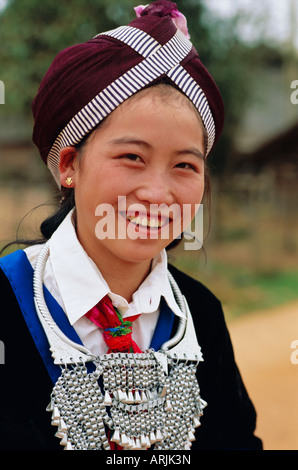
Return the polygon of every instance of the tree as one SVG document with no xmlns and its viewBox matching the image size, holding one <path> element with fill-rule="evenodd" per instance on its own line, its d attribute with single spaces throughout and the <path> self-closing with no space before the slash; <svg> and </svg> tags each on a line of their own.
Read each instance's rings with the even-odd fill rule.
<svg viewBox="0 0 298 470">
<path fill-rule="evenodd" d="M 84 42 L 103 30 L 113 28 L 117 25 L 108 13 L 107 1 L 90 0 L 86 1 L 78 0 L 72 0 L 68 2 L 63 2 L 56 0 L 10 0 L 0 19 L 0 60 L 1 80 L 5 83 L 7 103 L 10 110 L 26 115 L 30 114 L 30 106 L 43 76 L 55 56 L 61 49 L 77 43 Z"/>
</svg>

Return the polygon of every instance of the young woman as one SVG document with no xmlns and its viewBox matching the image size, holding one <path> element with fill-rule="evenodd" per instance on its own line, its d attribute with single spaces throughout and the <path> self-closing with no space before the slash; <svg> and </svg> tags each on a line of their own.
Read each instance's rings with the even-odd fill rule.
<svg viewBox="0 0 298 470">
<path fill-rule="evenodd" d="M 4 449 L 186 450 L 213 449 L 262 449 L 261 441 L 254 435 L 256 415 L 238 371 L 220 303 L 207 288 L 168 264 L 166 250 L 180 235 L 194 217 L 207 185 L 206 160 L 221 132 L 223 124 L 223 104 L 218 89 L 189 40 L 185 19 L 174 3 L 162 0 L 145 7 L 136 7 L 137 19 L 128 25 L 102 34 L 85 43 L 64 50 L 57 56 L 43 80 L 33 104 L 35 123 L 33 138 L 62 192 L 62 198 L 57 213 L 41 225 L 44 240 L 1 259 L 1 295 L 5 306 L 0 315 L 1 339 L 5 345 L 5 365 L 1 368 L 0 427 L 0 446 Z"/>
</svg>

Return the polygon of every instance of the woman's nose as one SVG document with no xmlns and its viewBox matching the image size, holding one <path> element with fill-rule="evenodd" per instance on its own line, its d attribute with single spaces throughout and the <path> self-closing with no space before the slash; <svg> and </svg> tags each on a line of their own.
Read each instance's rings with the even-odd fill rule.
<svg viewBox="0 0 298 470">
<path fill-rule="evenodd" d="M 151 204 L 164 204 L 171 205 L 174 201 L 174 196 L 170 181 L 168 177 L 164 173 L 158 172 L 151 172 L 146 175 L 142 177 L 136 190 L 136 196 L 140 201 L 145 202 Z"/>
</svg>

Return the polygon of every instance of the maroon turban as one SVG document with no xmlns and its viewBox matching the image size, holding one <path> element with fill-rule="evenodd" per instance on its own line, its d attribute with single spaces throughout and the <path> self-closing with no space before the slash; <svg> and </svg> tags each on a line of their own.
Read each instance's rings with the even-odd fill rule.
<svg viewBox="0 0 298 470">
<path fill-rule="evenodd" d="M 211 150 L 223 129 L 224 111 L 221 95 L 214 81 L 200 60 L 197 52 L 190 42 L 187 30 L 185 17 L 179 12 L 175 3 L 167 0 L 159 0 L 145 7 L 136 7 L 137 18 L 127 25 L 98 35 L 84 43 L 73 46 L 61 51 L 54 60 L 42 81 L 32 106 L 35 121 L 33 139 L 39 150 L 42 158 L 51 171 L 59 186 L 59 152 L 64 147 L 77 144 L 87 135 L 108 115 L 129 97 L 151 84 L 157 82 L 166 77 L 188 97 L 198 110 L 207 133 L 207 155 Z"/>
</svg>

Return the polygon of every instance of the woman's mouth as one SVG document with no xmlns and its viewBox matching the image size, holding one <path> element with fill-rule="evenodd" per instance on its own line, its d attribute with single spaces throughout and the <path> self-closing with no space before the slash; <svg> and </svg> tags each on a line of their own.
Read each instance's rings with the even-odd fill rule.
<svg viewBox="0 0 298 470">
<path fill-rule="evenodd" d="M 158 217 L 154 217 L 138 215 L 131 215 L 133 216 L 126 215 L 126 219 L 130 222 L 134 224 L 142 227 L 151 228 L 155 228 L 157 229 L 162 227 L 167 223 L 167 219 L 162 219 Z"/>
<path fill-rule="evenodd" d="M 126 220 L 128 224 L 133 224 L 137 230 L 151 230 L 158 231 L 170 223 L 171 219 L 168 217 L 161 215 L 144 214 L 138 213 L 129 214 L 124 212 L 120 212 L 121 214 Z"/>
</svg>

